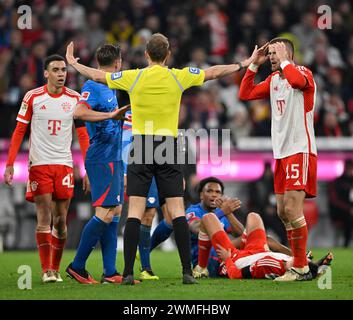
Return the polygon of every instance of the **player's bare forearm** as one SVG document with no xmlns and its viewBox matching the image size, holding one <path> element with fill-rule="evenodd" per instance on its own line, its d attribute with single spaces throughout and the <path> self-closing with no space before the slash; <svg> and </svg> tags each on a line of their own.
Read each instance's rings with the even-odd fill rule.
<svg viewBox="0 0 353 320">
<path fill-rule="evenodd" d="M 270 236 L 267 235 L 267 241 L 268 245 L 271 250 L 271 251 L 278 252 L 291 256 L 293 255 L 291 249 L 283 245 L 276 240 Z"/>
<path fill-rule="evenodd" d="M 205 70 L 205 77 L 204 81 L 216 79 L 229 75 L 237 71 L 239 71 L 240 68 L 238 64 L 233 64 L 229 65 L 219 65 L 213 66 Z"/>
<path fill-rule="evenodd" d="M 235 236 L 239 236 L 243 233 L 244 229 L 244 227 L 240 221 L 232 214 L 226 216 L 231 226 L 233 235 Z"/>
<path fill-rule="evenodd" d="M 96 122 L 103 121 L 109 119 L 111 119 L 111 113 L 105 112 L 100 112 L 89 109 L 84 104 L 80 103 L 76 106 L 73 116 L 75 120 L 80 120 L 90 122 Z"/>
</svg>

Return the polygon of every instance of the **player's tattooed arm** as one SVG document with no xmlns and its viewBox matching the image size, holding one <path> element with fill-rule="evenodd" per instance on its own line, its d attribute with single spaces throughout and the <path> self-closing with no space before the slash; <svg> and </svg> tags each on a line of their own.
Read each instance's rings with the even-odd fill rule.
<svg viewBox="0 0 353 320">
<path fill-rule="evenodd" d="M 73 54 L 74 52 L 74 46 L 73 42 L 69 42 L 71 43 L 67 46 L 66 55 L 66 59 L 68 63 L 80 73 L 86 77 L 91 79 L 97 82 L 100 82 L 106 84 L 106 72 L 96 69 L 88 67 L 83 65 L 78 62 L 80 58 L 75 58 Z"/>
</svg>

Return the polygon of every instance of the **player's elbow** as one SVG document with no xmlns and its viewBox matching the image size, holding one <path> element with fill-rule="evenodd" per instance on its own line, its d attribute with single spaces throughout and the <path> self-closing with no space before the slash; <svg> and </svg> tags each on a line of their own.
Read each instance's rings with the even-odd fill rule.
<svg viewBox="0 0 353 320">
<path fill-rule="evenodd" d="M 79 106 L 77 106 L 74 111 L 73 115 L 73 119 L 76 120 L 83 120 L 84 113 L 83 112 L 82 108 Z"/>
</svg>

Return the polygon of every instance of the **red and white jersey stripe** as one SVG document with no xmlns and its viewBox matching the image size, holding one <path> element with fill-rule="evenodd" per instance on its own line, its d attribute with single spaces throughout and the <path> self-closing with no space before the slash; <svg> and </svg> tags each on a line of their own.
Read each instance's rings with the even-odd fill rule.
<svg viewBox="0 0 353 320">
<path fill-rule="evenodd" d="M 17 120 L 24 123 L 31 123 L 30 147 L 29 156 L 30 166 L 49 164 L 60 164 L 72 167 L 73 163 L 72 158 L 71 149 L 73 126 L 73 114 L 74 108 L 80 96 L 78 93 L 65 87 L 60 94 L 53 94 L 49 93 L 46 85 L 28 92 L 23 99 L 20 109 L 18 113 Z"/>
</svg>

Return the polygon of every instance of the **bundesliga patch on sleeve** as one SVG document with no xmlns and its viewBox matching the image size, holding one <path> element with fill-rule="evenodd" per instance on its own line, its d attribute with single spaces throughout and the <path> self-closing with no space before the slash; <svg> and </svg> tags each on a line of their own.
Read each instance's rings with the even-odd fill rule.
<svg viewBox="0 0 353 320">
<path fill-rule="evenodd" d="M 187 220 L 190 220 L 196 217 L 195 212 L 190 212 L 186 214 L 186 216 Z"/>
<path fill-rule="evenodd" d="M 84 92 L 82 92 L 81 95 L 82 100 L 87 100 L 89 98 L 90 92 L 86 91 Z"/>
<path fill-rule="evenodd" d="M 120 71 L 121 72 L 112 73 L 111 76 L 111 80 L 116 80 L 122 77 L 122 72 Z"/>
<path fill-rule="evenodd" d="M 199 74 L 200 73 L 200 69 L 195 67 L 189 67 L 189 72 L 193 74 Z"/>
<path fill-rule="evenodd" d="M 25 116 L 26 113 L 28 109 L 28 104 L 24 102 L 22 102 L 21 107 L 19 113 L 19 115 L 24 116 Z"/>
</svg>

